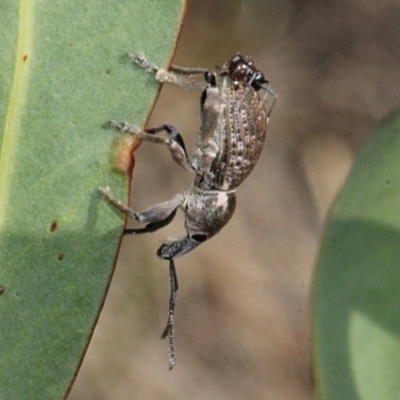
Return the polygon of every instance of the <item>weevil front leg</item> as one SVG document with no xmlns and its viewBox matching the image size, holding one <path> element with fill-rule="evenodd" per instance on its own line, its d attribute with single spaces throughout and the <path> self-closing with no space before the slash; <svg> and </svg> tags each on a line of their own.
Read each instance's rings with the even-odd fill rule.
<svg viewBox="0 0 400 400">
<path fill-rule="evenodd" d="M 126 229 L 123 234 L 137 234 L 153 232 L 167 225 L 172 221 L 176 214 L 177 209 L 182 203 L 184 198 L 183 195 L 176 195 L 171 200 L 157 204 L 142 211 L 136 212 L 122 203 L 122 202 L 114 197 L 111 193 L 109 187 L 99 189 L 100 194 L 102 195 L 104 199 L 129 217 L 141 223 L 147 224 L 144 228 Z"/>
<path fill-rule="evenodd" d="M 192 77 L 204 75 L 209 71 L 205 68 L 189 68 L 172 65 L 168 71 L 155 65 L 147 60 L 143 54 L 137 53 L 127 53 L 127 57 L 135 64 L 144 69 L 146 72 L 154 74 L 157 82 L 164 83 L 170 83 L 188 89 L 203 89 L 207 84 L 194 81 Z"/>
</svg>

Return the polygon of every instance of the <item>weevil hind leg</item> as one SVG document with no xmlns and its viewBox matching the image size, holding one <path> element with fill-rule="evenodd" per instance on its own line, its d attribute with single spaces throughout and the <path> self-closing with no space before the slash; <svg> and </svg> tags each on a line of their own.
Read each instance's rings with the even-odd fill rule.
<svg viewBox="0 0 400 400">
<path fill-rule="evenodd" d="M 153 225 L 160 224 L 158 229 L 166 225 L 171 222 L 176 212 L 177 208 L 181 205 L 184 200 L 185 196 L 181 194 L 177 194 L 171 199 L 167 201 L 154 205 L 144 210 L 135 213 L 135 218 L 139 223 L 155 224 Z"/>
<path fill-rule="evenodd" d="M 177 208 L 181 205 L 184 200 L 184 195 L 175 195 L 172 199 L 165 202 L 159 203 L 142 211 L 137 212 L 125 205 L 111 194 L 109 187 L 99 188 L 99 191 L 105 200 L 111 204 L 120 211 L 125 214 L 141 223 L 147 224 L 144 228 L 130 229 L 126 229 L 124 233 L 127 234 L 138 234 L 142 233 L 153 232 L 167 225 L 172 221 L 176 214 Z"/>
<path fill-rule="evenodd" d="M 137 219 L 134 211 L 130 208 L 125 205 L 119 200 L 114 197 L 111 193 L 110 189 L 108 186 L 103 188 L 99 188 L 99 191 L 102 196 L 107 202 L 111 204 L 116 208 L 133 219 Z"/>
<path fill-rule="evenodd" d="M 131 234 L 138 234 L 155 232 L 155 231 L 164 227 L 168 225 L 174 218 L 176 214 L 177 209 L 175 209 L 168 217 L 159 221 L 155 222 L 148 223 L 144 228 L 135 228 L 133 229 L 129 228 L 124 230 L 124 235 Z"/>
</svg>

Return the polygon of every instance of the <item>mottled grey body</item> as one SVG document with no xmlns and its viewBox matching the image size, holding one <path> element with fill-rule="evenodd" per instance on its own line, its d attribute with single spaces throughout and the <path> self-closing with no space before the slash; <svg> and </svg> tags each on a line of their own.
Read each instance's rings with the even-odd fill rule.
<svg viewBox="0 0 400 400">
<path fill-rule="evenodd" d="M 128 54 L 129 59 L 154 75 L 159 82 L 168 82 L 187 88 L 203 88 L 201 99 L 201 122 L 198 133 L 198 138 L 192 157 L 187 155 L 183 139 L 174 126 L 166 125 L 144 131 L 133 125 L 111 121 L 111 125 L 137 136 L 141 139 L 166 145 L 175 161 L 184 168 L 195 173 L 194 185 L 184 193 L 176 195 L 170 200 L 153 206 L 140 212 L 135 212 L 110 195 L 109 188 L 100 189 L 101 194 L 117 208 L 139 222 L 146 224 L 144 228 L 128 229 L 124 233 L 135 234 L 155 231 L 170 223 L 179 208 L 185 213 L 186 236 L 165 241 L 156 252 L 159 256 L 170 261 L 171 298 L 168 323 L 162 337 L 170 336 L 170 369 L 175 365 L 173 334 L 173 315 L 177 285 L 177 279 L 173 260 L 185 254 L 220 231 L 233 215 L 236 203 L 236 189 L 243 182 L 253 169 L 261 154 L 267 130 L 268 120 L 277 96 L 270 88 L 261 71 L 256 68 L 252 59 L 238 54 L 223 66 L 218 75 L 205 69 L 195 69 L 172 66 L 170 71 L 160 69 L 151 64 L 141 55 Z M 205 76 L 206 84 L 198 85 L 192 77 L 201 74 Z M 273 95 L 274 99 L 268 111 L 265 104 L 268 93 Z M 160 132 L 166 132 L 167 139 L 156 135 Z M 259 89 L 264 89 L 264 97 L 259 94 Z"/>
<path fill-rule="evenodd" d="M 240 84 L 236 89 L 228 75 L 219 78 L 216 89 L 218 94 L 211 96 L 208 92 L 214 89 L 206 89 L 207 97 L 202 109 L 202 123 L 200 130 L 198 149 L 202 152 L 208 153 L 207 147 L 211 148 L 214 156 L 208 172 L 211 176 L 211 182 L 205 184 L 196 179 L 195 184 L 205 189 L 233 190 L 237 188 L 251 172 L 258 160 L 262 151 L 267 130 L 267 113 L 264 100 L 259 95 L 254 88 L 246 84 Z M 214 125 L 205 136 L 203 125 L 207 126 L 207 119 L 216 120 Z M 218 102 L 218 106 L 214 104 L 208 105 L 210 101 Z M 202 157 L 196 152 L 195 157 Z M 206 109 L 210 106 L 212 111 Z"/>
</svg>

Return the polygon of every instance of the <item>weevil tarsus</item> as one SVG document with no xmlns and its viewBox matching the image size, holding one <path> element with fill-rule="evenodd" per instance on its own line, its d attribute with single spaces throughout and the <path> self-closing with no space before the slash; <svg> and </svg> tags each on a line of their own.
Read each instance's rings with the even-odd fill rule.
<svg viewBox="0 0 400 400">
<path fill-rule="evenodd" d="M 145 54 L 139 53 L 134 53 L 128 52 L 126 55 L 132 62 L 140 67 L 149 73 L 154 73 L 154 74 L 160 69 L 154 64 L 149 62 L 144 55 Z"/>
<path fill-rule="evenodd" d="M 110 120 L 106 123 L 110 126 L 114 127 L 123 132 L 129 133 L 133 135 L 139 134 L 141 131 L 141 129 L 137 126 L 133 124 L 131 124 L 127 122 L 120 122 L 112 120 Z"/>
</svg>

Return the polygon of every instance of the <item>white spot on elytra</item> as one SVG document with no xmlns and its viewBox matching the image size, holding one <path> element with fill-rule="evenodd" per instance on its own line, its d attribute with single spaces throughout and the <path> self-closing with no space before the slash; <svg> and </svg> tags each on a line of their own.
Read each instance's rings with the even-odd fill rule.
<svg viewBox="0 0 400 400">
<path fill-rule="evenodd" d="M 225 206 L 228 201 L 228 197 L 227 193 L 221 192 L 219 192 L 217 196 L 217 206 L 221 206 L 219 207 Z"/>
</svg>

